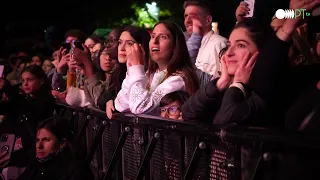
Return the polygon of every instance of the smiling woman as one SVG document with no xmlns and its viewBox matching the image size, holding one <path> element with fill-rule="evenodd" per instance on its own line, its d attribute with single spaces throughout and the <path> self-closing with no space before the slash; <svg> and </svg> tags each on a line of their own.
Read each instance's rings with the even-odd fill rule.
<svg viewBox="0 0 320 180">
<path fill-rule="evenodd" d="M 238 23 L 237 23 L 229 37 L 227 47 L 220 52 L 221 58 L 222 70 L 221 77 L 210 81 L 205 87 L 200 90 L 186 102 L 183 111 L 183 119 L 187 121 L 193 121 L 198 120 L 202 121 L 211 120 L 214 118 L 214 123 L 219 124 L 223 124 L 238 121 L 231 114 L 235 112 L 228 112 L 233 108 L 228 108 L 230 104 L 223 103 L 221 98 L 226 97 L 226 103 L 229 99 L 227 97 L 233 97 L 233 92 L 240 90 L 239 93 L 243 94 L 244 98 L 250 98 L 255 99 L 256 95 L 246 88 L 253 68 L 258 56 L 258 51 L 262 49 L 265 44 L 268 33 L 273 31 L 269 28 L 264 28 L 257 19 L 247 19 Z M 243 111 L 241 112 L 247 115 L 251 113 Z"/>
</svg>

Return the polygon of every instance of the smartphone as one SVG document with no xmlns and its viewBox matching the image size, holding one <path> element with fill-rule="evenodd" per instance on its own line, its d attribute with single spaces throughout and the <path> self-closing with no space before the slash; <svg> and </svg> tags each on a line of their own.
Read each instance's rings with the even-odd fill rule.
<svg viewBox="0 0 320 180">
<path fill-rule="evenodd" d="M 254 13 L 255 0 L 244 0 L 244 2 L 245 2 L 249 5 L 247 6 L 249 9 L 249 13 L 244 17 L 253 17 Z"/>
<path fill-rule="evenodd" d="M 63 49 L 66 49 L 66 52 L 64 53 L 68 54 L 69 53 L 71 48 L 71 44 L 69 43 L 63 43 L 62 45 Z"/>
<path fill-rule="evenodd" d="M 3 77 L 4 69 L 4 65 L 0 65 L 0 77 Z"/>
<path fill-rule="evenodd" d="M 4 157 L 8 157 L 10 158 L 14 148 L 15 140 L 15 135 L 13 134 L 3 134 L 2 136 L 1 134 L 0 141 L 0 150 L 1 154 L 3 152 L 7 152 L 7 155 Z"/>
<path fill-rule="evenodd" d="M 312 10 L 311 15 L 311 16 L 315 17 L 313 16 L 320 16 L 320 6 L 318 6 Z"/>
<path fill-rule="evenodd" d="M 82 43 L 79 41 L 75 41 L 74 43 L 75 47 L 83 51 L 85 49 L 82 47 Z"/>
</svg>

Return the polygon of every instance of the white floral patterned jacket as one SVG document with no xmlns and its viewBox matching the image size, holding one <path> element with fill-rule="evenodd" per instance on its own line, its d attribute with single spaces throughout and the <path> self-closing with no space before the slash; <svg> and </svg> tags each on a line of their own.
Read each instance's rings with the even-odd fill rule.
<svg viewBox="0 0 320 180">
<path fill-rule="evenodd" d="M 169 93 L 176 91 L 183 90 L 185 91 L 185 84 L 182 76 L 178 75 L 173 75 L 165 79 L 165 71 L 157 71 L 153 76 L 150 84 L 150 88 L 147 88 L 148 81 L 143 65 L 136 65 L 128 68 L 127 74 L 122 84 L 122 88 L 119 92 L 115 100 L 115 109 L 120 112 L 130 112 L 134 114 L 144 114 L 151 113 L 159 107 L 160 101 L 162 97 Z"/>
</svg>

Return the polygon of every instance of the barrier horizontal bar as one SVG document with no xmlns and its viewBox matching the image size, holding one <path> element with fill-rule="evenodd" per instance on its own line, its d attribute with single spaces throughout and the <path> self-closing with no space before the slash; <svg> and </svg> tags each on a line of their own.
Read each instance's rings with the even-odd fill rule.
<svg viewBox="0 0 320 180">
<path fill-rule="evenodd" d="M 312 135 L 304 133 L 294 132 L 287 132 L 279 130 L 255 127 L 249 127 L 226 125 L 218 125 L 198 123 L 193 123 L 175 120 L 163 119 L 163 118 L 147 115 L 142 115 L 124 114 L 116 113 L 111 121 L 106 116 L 105 112 L 97 109 L 85 108 L 81 108 L 73 107 L 61 102 L 57 102 L 57 105 L 62 106 L 73 109 L 76 111 L 82 111 L 86 113 L 90 113 L 91 115 L 100 117 L 103 120 L 107 120 L 113 122 L 119 123 L 130 124 L 139 127 L 145 127 L 157 129 L 161 129 L 163 131 L 173 131 L 181 134 L 181 135 L 204 136 L 210 138 L 214 138 L 210 140 L 216 140 L 221 139 L 222 141 L 231 142 L 234 144 L 241 143 L 263 142 L 274 143 L 280 143 L 292 146 L 300 146 L 312 148 L 320 148 L 320 136 L 316 135 Z"/>
<path fill-rule="evenodd" d="M 246 142 L 266 142 L 276 144 L 280 144 L 285 143 L 285 145 L 306 147 L 311 148 L 320 148 L 320 135 L 309 134 L 300 132 L 290 132 L 271 129 L 255 127 L 243 127 L 237 126 L 235 127 L 229 127 L 222 129 L 220 134 L 222 139 L 228 142 L 232 142 L 235 144 L 242 144 Z"/>
</svg>

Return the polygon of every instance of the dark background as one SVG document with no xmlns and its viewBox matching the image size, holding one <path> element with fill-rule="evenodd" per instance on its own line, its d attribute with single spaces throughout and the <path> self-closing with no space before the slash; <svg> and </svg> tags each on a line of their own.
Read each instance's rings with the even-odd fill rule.
<svg viewBox="0 0 320 180">
<path fill-rule="evenodd" d="M 134 2 L 140 3 L 153 2 L 148 0 L 107 0 L 101 1 L 95 0 L 85 1 L 73 0 L 57 1 L 48 0 L 39 2 L 33 1 L 7 1 L 6 4 L 2 4 L 2 9 L 0 12 L 1 20 L 0 24 L 1 52 L 8 52 L 8 47 L 22 41 L 27 37 L 41 39 L 44 35 L 44 30 L 50 26 L 56 27 L 59 31 L 59 40 L 62 40 L 64 32 L 69 29 L 78 28 L 90 35 L 96 28 L 112 28 L 112 23 L 120 20 L 124 17 L 130 17 L 134 16 L 134 11 L 130 9 L 130 5 Z M 241 0 L 212 0 L 212 10 L 213 20 L 219 23 L 220 34 L 227 37 L 236 21 L 234 13 Z M 289 0 L 256 0 L 255 16 L 265 21 L 269 21 L 276 10 L 280 8 L 284 9 L 288 8 Z M 183 27 L 183 4 L 184 0 L 154 0 L 162 8 L 168 8 L 173 13 L 170 19 L 176 21 Z"/>
</svg>

